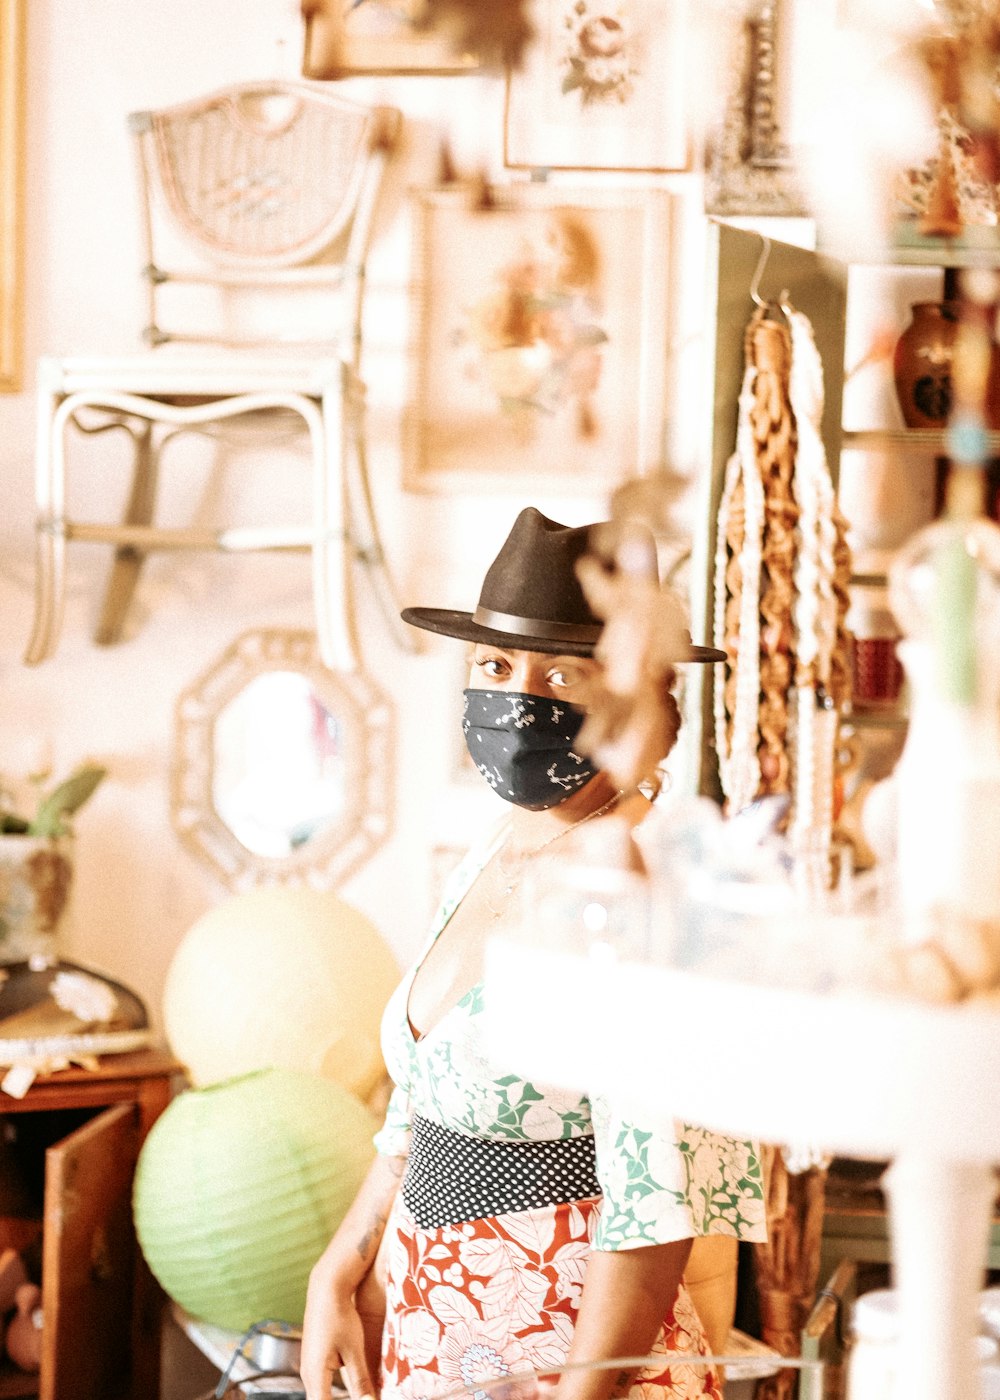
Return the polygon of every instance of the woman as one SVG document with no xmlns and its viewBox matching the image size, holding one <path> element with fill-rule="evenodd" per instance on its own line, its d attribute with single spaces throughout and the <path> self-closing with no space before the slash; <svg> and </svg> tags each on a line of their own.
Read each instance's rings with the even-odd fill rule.
<svg viewBox="0 0 1000 1400">
<path fill-rule="evenodd" d="M 694 1236 L 764 1237 L 761 1173 L 753 1148 L 675 1122 L 636 1123 L 602 1099 L 535 1086 L 491 1063 L 482 1040 L 483 958 L 487 938 L 510 916 L 528 861 L 548 861 L 582 824 L 611 820 L 634 828 L 650 810 L 646 795 L 613 777 L 575 745 L 587 704 L 606 690 L 609 671 L 593 655 L 603 627 L 581 587 L 578 565 L 593 568 L 593 528 L 566 528 L 529 509 L 522 512 L 485 579 L 476 613 L 408 608 L 402 616 L 413 625 L 475 643 L 463 729 L 479 773 L 513 806 L 509 822 L 463 862 L 451 880 L 425 950 L 390 1002 L 383 1021 L 383 1047 L 395 1087 L 377 1144 L 378 1154 L 356 1201 L 310 1276 L 301 1368 L 309 1400 L 326 1400 L 337 1367 L 355 1400 L 374 1395 L 381 1371 L 381 1396 L 417 1400 L 512 1372 L 622 1356 L 663 1356 L 639 1378 L 648 1397 L 721 1396 L 711 1368 L 670 1364 L 670 1352 L 707 1353 L 702 1327 L 682 1281 Z M 628 1392 L 634 1375 L 583 1369 L 560 1377 L 557 1400 L 601 1400 Z M 651 681 L 662 702 L 656 757 L 663 758 L 676 737 L 679 713 L 654 674 Z M 719 653 L 679 644 L 670 660 L 715 660 Z"/>
</svg>

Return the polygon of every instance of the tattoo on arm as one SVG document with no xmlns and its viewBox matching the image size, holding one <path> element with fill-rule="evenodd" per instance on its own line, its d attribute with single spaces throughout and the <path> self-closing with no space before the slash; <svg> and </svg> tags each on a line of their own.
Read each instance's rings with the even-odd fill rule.
<svg viewBox="0 0 1000 1400">
<path fill-rule="evenodd" d="M 375 1211 L 369 1224 L 364 1230 L 357 1243 L 357 1251 L 360 1257 L 367 1260 L 376 1252 L 378 1244 L 388 1218 L 387 1214 Z"/>
<path fill-rule="evenodd" d="M 377 1206 L 373 1209 L 369 1223 L 364 1229 L 357 1243 L 357 1251 L 362 1258 L 367 1260 L 375 1254 L 389 1218 L 393 1197 L 382 1207 Z M 387 1165 L 393 1177 L 400 1179 L 403 1174 L 407 1158 L 399 1157 L 387 1158 Z"/>
</svg>

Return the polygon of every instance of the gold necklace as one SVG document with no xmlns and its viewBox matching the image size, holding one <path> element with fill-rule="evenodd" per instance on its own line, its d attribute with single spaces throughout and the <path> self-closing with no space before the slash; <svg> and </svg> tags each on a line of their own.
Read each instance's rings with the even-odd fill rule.
<svg viewBox="0 0 1000 1400">
<path fill-rule="evenodd" d="M 504 869 L 502 855 L 512 834 L 512 828 L 507 834 L 496 855 L 495 869 L 502 882 L 498 882 L 497 896 L 501 903 L 500 908 L 495 907 L 487 891 L 485 901 L 493 919 L 499 919 L 504 913 L 511 898 L 518 886 L 526 866 L 537 859 L 550 846 L 587 822 L 603 815 L 616 805 L 624 795 L 625 789 L 615 791 L 601 806 L 559 830 L 534 849 L 519 859 L 513 868 Z"/>
</svg>

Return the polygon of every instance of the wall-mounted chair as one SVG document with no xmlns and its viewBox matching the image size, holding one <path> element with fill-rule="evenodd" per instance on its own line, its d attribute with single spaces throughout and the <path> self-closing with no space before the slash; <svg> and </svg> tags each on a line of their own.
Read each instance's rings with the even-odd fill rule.
<svg viewBox="0 0 1000 1400">
<path fill-rule="evenodd" d="M 139 176 L 148 349 L 127 357 L 45 358 L 39 363 L 37 469 L 37 578 L 34 625 L 25 660 L 34 665 L 53 653 L 62 624 L 66 544 L 77 540 L 114 545 L 114 558 L 94 639 L 105 645 L 118 641 L 146 555 L 157 550 L 309 550 L 316 623 L 323 661 L 346 670 L 355 666 L 351 596 L 352 564 L 364 568 L 388 619 L 398 615 L 379 535 L 366 468 L 360 353 L 365 268 L 377 196 L 397 137 L 401 115 L 392 107 L 364 107 L 306 82 L 265 81 L 228 87 L 201 99 L 129 117 Z M 255 441 L 265 426 L 306 433 L 311 459 L 311 519 L 285 526 L 163 527 L 153 521 L 167 444 L 193 433 L 222 439 L 251 414 Z M 132 481 L 123 519 L 109 524 L 68 517 L 67 454 L 71 429 L 86 435 L 125 431 L 134 445 Z"/>
</svg>

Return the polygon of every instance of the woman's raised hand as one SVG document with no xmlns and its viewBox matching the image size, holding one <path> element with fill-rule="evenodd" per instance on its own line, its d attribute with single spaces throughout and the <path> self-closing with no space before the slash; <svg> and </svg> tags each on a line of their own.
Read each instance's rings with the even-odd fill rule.
<svg viewBox="0 0 1000 1400">
<path fill-rule="evenodd" d="M 681 605 L 670 590 L 660 586 L 642 540 L 634 552 L 626 529 L 606 557 L 585 556 L 577 563 L 577 573 L 590 606 L 606 622 L 594 654 L 602 665 L 601 675 L 582 700 L 588 716 L 578 738 L 581 748 L 607 770 L 621 787 L 631 787 L 649 775 L 675 744 L 681 716 L 670 690 L 676 660 L 686 653 L 688 641 Z"/>
</svg>

